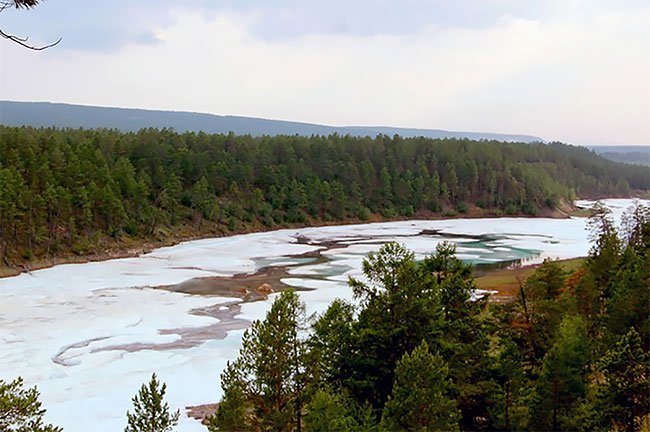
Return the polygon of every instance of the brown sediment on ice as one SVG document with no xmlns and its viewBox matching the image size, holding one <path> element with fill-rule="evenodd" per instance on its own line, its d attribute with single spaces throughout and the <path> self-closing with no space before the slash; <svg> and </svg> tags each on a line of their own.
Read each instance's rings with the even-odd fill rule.
<svg viewBox="0 0 650 432">
<path fill-rule="evenodd" d="M 266 299 L 269 294 L 287 289 L 292 287 L 280 282 L 281 278 L 288 275 L 286 267 L 268 267 L 251 274 L 241 274 L 230 277 L 216 277 L 192 279 L 176 285 L 155 287 L 161 289 L 189 294 L 209 296 L 230 297 L 238 299 L 230 302 L 216 304 L 209 307 L 196 309 L 189 311 L 192 315 L 209 317 L 218 320 L 212 324 L 198 327 L 186 327 L 159 330 L 158 334 L 179 336 L 175 341 L 164 343 L 135 343 L 106 346 L 92 350 L 92 353 L 104 351 L 121 351 L 134 352 L 146 350 L 160 351 L 192 348 L 200 345 L 210 340 L 224 339 L 230 331 L 242 330 L 250 327 L 251 321 L 237 317 L 241 312 L 241 303 Z"/>
<path fill-rule="evenodd" d="M 281 291 L 289 288 L 289 286 L 281 282 L 281 279 L 289 276 L 288 267 L 266 267 L 254 273 L 244 274 L 238 274 L 227 277 L 218 276 L 212 277 L 195 278 L 173 285 L 159 286 L 155 288 L 176 292 L 195 295 L 210 296 L 232 297 L 241 299 L 245 301 L 254 301 L 266 298 L 267 293 L 261 292 L 257 289 L 264 284 L 269 284 L 273 287 L 274 291 Z"/>
<path fill-rule="evenodd" d="M 167 329 L 159 330 L 159 334 L 164 335 L 176 335 L 180 337 L 173 342 L 163 343 L 136 343 L 107 346 L 95 349 L 91 351 L 93 353 L 105 351 L 120 351 L 135 352 L 145 350 L 166 351 L 164 350 L 185 349 L 192 348 L 200 345 L 207 341 L 212 340 L 224 339 L 229 331 L 247 329 L 250 325 L 250 321 L 235 317 L 241 313 L 241 302 L 232 302 L 224 304 L 218 304 L 205 308 L 196 309 L 191 311 L 192 315 L 202 316 L 206 316 L 217 319 L 219 321 L 206 326 L 198 327 L 187 327 L 172 329 Z"/>
<path fill-rule="evenodd" d="M 56 364 L 63 366 L 72 366 L 77 364 L 69 359 L 64 358 L 64 356 L 68 351 L 72 349 L 85 348 L 94 342 L 104 340 L 109 338 L 107 337 L 97 337 L 94 338 L 78 342 L 65 346 L 55 355 L 52 357 L 52 361 Z"/>
<path fill-rule="evenodd" d="M 120 351 L 135 352 L 145 350 L 163 351 L 168 350 L 193 348 L 202 344 L 206 341 L 224 339 L 230 331 L 242 330 L 250 327 L 251 321 L 237 317 L 241 312 L 241 303 L 267 299 L 272 293 L 294 288 L 281 282 L 282 278 L 290 276 L 288 272 L 289 266 L 272 266 L 262 268 L 254 273 L 242 274 L 237 274 L 230 277 L 216 277 L 196 278 L 174 285 L 159 286 L 153 288 L 194 295 L 226 297 L 233 298 L 232 302 L 218 303 L 206 308 L 193 309 L 190 313 L 197 316 L 205 316 L 213 318 L 219 321 L 209 325 L 197 327 L 187 327 L 172 329 L 162 329 L 157 332 L 162 335 L 178 335 L 177 339 L 171 342 L 163 343 L 135 343 L 106 346 L 92 350 L 91 352 L 112 351 Z M 312 257 L 316 258 L 313 263 L 323 262 L 326 258 L 320 256 L 320 249 L 297 255 L 288 256 L 287 259 Z M 308 290 L 302 288 L 298 290 Z"/>
<path fill-rule="evenodd" d="M 207 418 L 215 414 L 218 408 L 219 404 L 217 402 L 212 404 L 207 404 L 203 405 L 191 406 L 186 407 L 187 416 L 194 419 L 199 421 L 205 425 L 207 421 Z"/>
<path fill-rule="evenodd" d="M 293 287 L 282 282 L 283 278 L 292 277 L 288 270 L 295 265 L 285 265 L 283 266 L 267 266 L 250 273 L 241 273 L 230 276 L 219 276 L 195 278 L 173 285 L 164 285 L 153 288 L 194 295 L 229 297 L 241 299 L 246 302 L 266 299 L 270 293 L 283 291 L 288 289 L 307 290 Z M 323 263 L 328 260 L 320 253 L 331 248 L 320 243 L 310 242 L 306 237 L 298 236 L 297 239 L 299 244 L 308 244 L 319 248 L 300 254 L 286 256 L 287 262 L 293 259 L 314 258 L 310 265 Z M 301 276 L 309 279 L 309 276 Z"/>
</svg>

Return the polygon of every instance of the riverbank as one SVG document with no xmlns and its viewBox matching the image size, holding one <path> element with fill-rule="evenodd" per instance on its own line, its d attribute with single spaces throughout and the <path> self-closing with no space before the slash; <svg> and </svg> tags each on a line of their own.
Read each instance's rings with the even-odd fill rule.
<svg viewBox="0 0 650 432">
<path fill-rule="evenodd" d="M 531 264 L 533 265 L 515 266 L 503 269 L 495 269 L 484 272 L 480 271 L 475 272 L 475 281 L 478 288 L 487 291 L 494 291 L 497 293 L 490 295 L 490 301 L 496 303 L 506 303 L 514 300 L 517 295 L 520 287 L 535 271 L 541 264 Z M 584 262 L 585 257 L 580 257 L 561 260 L 557 261 L 565 271 L 570 272 L 578 270 Z"/>
<path fill-rule="evenodd" d="M 200 226 L 186 224 L 158 230 L 154 236 L 143 238 L 133 238 L 125 235 L 118 238 L 103 238 L 98 240 L 90 252 L 76 253 L 71 250 L 65 250 L 47 257 L 9 262 L 5 257 L 0 265 L 0 278 L 16 276 L 22 273 L 48 268 L 63 264 L 74 264 L 104 261 L 114 259 L 137 257 L 158 248 L 170 246 L 189 241 L 271 231 L 282 229 L 290 229 L 381 222 L 389 222 L 409 220 L 439 220 L 513 217 L 564 219 L 573 216 L 584 216 L 585 212 L 565 203 L 555 210 L 546 208 L 539 211 L 537 215 L 518 214 L 506 214 L 501 211 L 470 206 L 466 213 L 438 212 L 420 211 L 410 216 L 402 216 L 386 217 L 380 214 L 371 214 L 369 218 L 363 220 L 359 218 L 348 218 L 341 220 L 323 220 L 311 219 L 304 223 L 290 223 L 280 224 L 269 227 L 257 222 L 231 230 L 225 230 L 223 225 L 204 223 Z"/>
</svg>

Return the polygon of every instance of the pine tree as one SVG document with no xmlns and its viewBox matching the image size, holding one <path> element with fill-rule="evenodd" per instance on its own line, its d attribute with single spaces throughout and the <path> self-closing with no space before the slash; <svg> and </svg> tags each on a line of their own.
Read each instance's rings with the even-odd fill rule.
<svg viewBox="0 0 650 432">
<path fill-rule="evenodd" d="M 542 298 L 546 300 L 553 300 L 559 295 L 560 291 L 563 286 L 566 279 L 566 273 L 558 262 L 547 258 L 543 262 L 535 271 L 533 275 L 526 281 L 530 288 L 529 293 L 536 298 Z"/>
<path fill-rule="evenodd" d="M 354 335 L 353 331 L 354 315 L 354 305 L 347 303 L 337 298 L 320 317 L 312 325 L 313 333 L 308 342 L 311 350 L 314 354 L 316 359 L 320 378 L 332 386 L 340 386 L 344 378 L 350 375 L 349 355 L 353 348 Z"/>
<path fill-rule="evenodd" d="M 525 422 L 527 415 L 527 408 L 525 405 L 525 395 L 531 383 L 526 378 L 523 366 L 523 360 L 518 347 L 511 339 L 499 340 L 499 344 L 493 355 L 493 365 L 494 369 L 493 374 L 496 376 L 501 387 L 501 392 L 499 399 L 499 409 L 497 421 L 499 429 L 510 430 L 521 430 L 525 429 Z"/>
<path fill-rule="evenodd" d="M 633 328 L 638 332 L 646 350 L 650 345 L 650 315 L 649 311 L 650 299 L 650 272 L 650 208 L 638 205 L 626 213 L 624 217 L 626 228 L 622 237 L 625 244 L 617 268 L 609 270 L 615 272 L 606 290 L 610 297 L 605 301 L 606 318 L 606 326 L 612 336 L 610 344 Z"/>
<path fill-rule="evenodd" d="M 0 380 L 0 431 L 23 432 L 60 432 L 63 430 L 50 424 L 43 425 L 43 417 L 46 411 L 38 399 L 39 393 L 36 387 L 28 389 L 23 388 L 24 381 L 19 377 L 8 384 L 4 380 Z"/>
<path fill-rule="evenodd" d="M 214 415 L 209 417 L 207 426 L 209 431 L 218 431 L 241 432 L 252 431 L 253 428 L 248 419 L 249 403 L 244 392 L 245 390 L 245 385 L 240 373 L 241 369 L 240 362 L 236 361 L 228 364 L 221 376 L 221 385 L 224 390 L 224 394 L 217 411 Z"/>
<path fill-rule="evenodd" d="M 307 413 L 305 417 L 305 432 L 328 432 L 332 431 L 343 432 L 352 432 L 356 431 L 360 428 L 353 415 L 350 402 L 346 398 L 341 395 L 336 393 L 329 389 L 324 389 L 316 392 L 306 408 Z"/>
<path fill-rule="evenodd" d="M 127 426 L 124 432 L 170 432 L 177 423 L 180 416 L 180 410 L 170 414 L 168 402 L 164 402 L 164 398 L 166 391 L 166 384 L 158 381 L 155 372 L 148 384 L 143 384 L 137 395 L 133 397 L 134 413 L 127 412 Z"/>
<path fill-rule="evenodd" d="M 352 350 L 345 363 L 350 372 L 349 377 L 343 378 L 345 385 L 352 395 L 360 401 L 366 401 L 372 404 L 374 408 L 381 409 L 389 396 L 394 380 L 394 373 L 397 362 L 404 354 L 412 351 L 424 340 L 438 341 L 442 320 L 442 310 L 440 306 L 438 291 L 433 277 L 424 267 L 415 262 L 414 254 L 398 243 L 387 243 L 376 253 L 371 254 L 363 263 L 363 270 L 367 283 L 351 278 L 349 282 L 356 297 L 360 300 L 362 307 L 353 326 Z"/>
<path fill-rule="evenodd" d="M 306 356 L 306 344 L 300 334 L 305 325 L 304 306 L 293 291 L 284 291 L 274 302 L 264 321 L 256 321 L 244 334 L 239 357 L 233 362 L 229 362 L 221 378 L 224 397 L 216 414 L 210 422 L 210 431 L 243 430 L 256 430 L 267 431 L 300 429 L 302 422 L 301 416 L 306 398 L 306 388 L 308 374 Z"/>
<path fill-rule="evenodd" d="M 476 289 L 472 275 L 472 267 L 458 259 L 455 255 L 457 246 L 448 242 L 442 242 L 436 246 L 436 253 L 426 258 L 423 263 L 428 272 L 434 275 L 439 285 L 441 301 L 444 311 L 446 321 L 453 322 L 464 319 L 477 313 L 479 309 L 476 302 L 471 301 L 473 291 Z"/>
<path fill-rule="evenodd" d="M 485 427 L 494 421 L 492 410 L 494 399 L 490 393 L 498 391 L 497 383 L 488 375 L 489 361 L 487 354 L 489 348 L 488 333 L 485 320 L 481 314 L 485 299 L 472 299 L 476 286 L 472 276 L 472 266 L 463 262 L 455 256 L 455 245 L 444 242 L 436 246 L 436 253 L 424 260 L 422 265 L 426 270 L 425 274 L 431 274 L 437 282 L 444 319 L 441 336 L 437 340 L 427 339 L 431 344 L 436 343 L 449 368 L 449 374 L 454 384 L 454 396 L 462 416 L 460 428 L 471 430 Z"/>
<path fill-rule="evenodd" d="M 642 349 L 641 338 L 633 327 L 629 332 L 620 339 L 605 355 L 599 362 L 599 367 L 605 379 L 605 385 L 600 389 L 598 406 L 609 427 L 615 426 L 618 430 L 637 431 L 642 429 L 642 419 L 650 413 L 650 355 Z"/>
<path fill-rule="evenodd" d="M 392 394 L 383 411 L 381 425 L 383 430 L 392 431 L 449 431 L 458 430 L 460 414 L 455 402 L 447 396 L 451 383 L 448 377 L 448 368 L 441 356 L 430 353 L 427 343 L 423 341 L 412 353 L 405 354 L 397 364 Z"/>
<path fill-rule="evenodd" d="M 592 213 L 588 221 L 588 227 L 590 230 L 590 239 L 594 243 L 586 262 L 587 266 L 594 277 L 598 288 L 602 289 L 601 298 L 601 305 L 604 305 L 605 300 L 610 296 L 607 287 L 617 266 L 621 253 L 621 241 L 617 234 L 615 227 L 610 214 L 612 212 L 599 202 L 592 209 Z"/>
<path fill-rule="evenodd" d="M 544 358 L 542 369 L 537 385 L 533 409 L 533 424 L 543 430 L 575 429 L 573 410 L 586 394 L 588 367 L 590 363 L 590 353 L 589 340 L 584 322 L 579 316 L 566 316 L 560 325 L 556 339 L 554 344 Z"/>
</svg>

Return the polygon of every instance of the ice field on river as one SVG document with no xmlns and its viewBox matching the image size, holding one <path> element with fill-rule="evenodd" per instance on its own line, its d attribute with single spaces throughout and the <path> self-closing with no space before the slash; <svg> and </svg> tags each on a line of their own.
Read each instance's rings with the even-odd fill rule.
<svg viewBox="0 0 650 432">
<path fill-rule="evenodd" d="M 191 314 L 193 310 L 239 301 L 232 298 L 181 294 L 152 287 L 177 284 L 190 279 L 253 272 L 264 266 L 288 266 L 289 276 L 282 281 L 291 286 L 310 289 L 299 293 L 309 312 L 322 312 L 334 298 L 352 298 L 346 282 L 349 275 L 359 276 L 362 258 L 385 242 L 394 240 L 404 244 L 420 257 L 432 253 L 439 242 L 447 240 L 456 243 L 459 258 L 478 264 L 517 261 L 529 263 L 539 262 L 545 258 L 568 258 L 586 255 L 590 247 L 584 219 L 498 218 L 494 219 L 459 219 L 428 221 L 407 221 L 285 230 L 194 241 L 159 249 L 139 257 L 92 263 L 62 265 L 0 280 L 0 379 L 10 380 L 21 375 L 28 386 L 38 385 L 47 414 L 46 419 L 70 432 L 94 430 L 108 431 L 123 430 L 132 397 L 154 371 L 168 386 L 168 400 L 174 409 L 180 408 L 183 413 L 178 431 L 205 431 L 198 422 L 185 416 L 185 406 L 217 402 L 220 397 L 219 375 L 228 360 L 236 357 L 243 330 L 230 331 L 223 339 L 214 339 L 192 347 L 173 347 L 181 329 L 200 328 L 215 324 L 215 318 Z M 262 318 L 272 302 L 273 295 L 268 300 L 241 304 L 240 318 L 251 320 Z M 632 200 L 605 200 L 617 220 Z M 294 257 L 321 248 L 324 259 L 316 261 Z M 320 244 L 333 242 L 334 246 L 326 250 Z M 577 202 L 586 207 L 590 202 Z"/>
</svg>

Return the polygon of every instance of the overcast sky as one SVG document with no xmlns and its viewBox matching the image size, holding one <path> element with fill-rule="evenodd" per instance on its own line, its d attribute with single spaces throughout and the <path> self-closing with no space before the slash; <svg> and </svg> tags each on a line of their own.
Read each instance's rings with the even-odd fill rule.
<svg viewBox="0 0 650 432">
<path fill-rule="evenodd" d="M 33 10 L 6 11 L 0 13 L 0 27 L 6 32 L 28 36 L 33 44 L 45 43 L 64 37 L 60 45 L 43 52 L 32 52 L 0 39 L 0 99 L 57 102 L 240 115 L 338 125 L 376 125 L 526 134 L 578 144 L 650 144 L 650 2 L 646 0 L 221 0 L 48 0 Z"/>
</svg>

